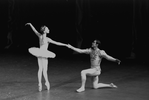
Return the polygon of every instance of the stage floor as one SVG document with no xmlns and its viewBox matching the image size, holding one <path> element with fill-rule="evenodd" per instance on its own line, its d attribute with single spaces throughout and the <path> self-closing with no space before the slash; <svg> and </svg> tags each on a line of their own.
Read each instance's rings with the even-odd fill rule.
<svg viewBox="0 0 149 100">
<path fill-rule="evenodd" d="M 99 79 L 101 83 L 113 83 L 119 87 L 117 88 L 107 88 L 93 89 L 92 86 L 91 79 L 89 76 L 87 79 L 86 87 L 86 91 L 81 93 L 77 93 L 74 91 L 80 87 L 80 71 L 83 69 L 89 68 L 89 61 L 84 60 L 70 59 L 72 58 L 66 59 L 59 58 L 49 59 L 48 75 L 51 86 L 51 87 L 50 91 L 47 91 L 45 86 L 44 85 L 44 78 L 43 81 L 43 91 L 39 92 L 38 93 L 37 73 L 38 69 L 37 60 L 35 57 L 27 55 L 17 55 L 9 54 L 7 55 L 1 55 L 0 60 L 0 100 L 149 100 L 149 68 L 146 67 L 148 66 L 144 64 L 132 63 L 123 63 L 122 61 L 121 65 L 117 65 L 116 63 L 112 62 L 109 61 L 108 63 L 104 61 L 103 62 L 101 66 L 102 68 L 102 73 Z"/>
</svg>

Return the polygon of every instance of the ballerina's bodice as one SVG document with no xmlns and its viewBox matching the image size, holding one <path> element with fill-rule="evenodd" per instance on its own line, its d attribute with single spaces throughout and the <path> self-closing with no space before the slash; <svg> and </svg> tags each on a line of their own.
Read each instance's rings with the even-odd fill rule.
<svg viewBox="0 0 149 100">
<path fill-rule="evenodd" d="M 48 44 L 49 45 L 46 37 L 41 36 L 39 40 L 40 48 L 40 49 L 45 50 L 49 49 L 48 48 Z"/>
</svg>

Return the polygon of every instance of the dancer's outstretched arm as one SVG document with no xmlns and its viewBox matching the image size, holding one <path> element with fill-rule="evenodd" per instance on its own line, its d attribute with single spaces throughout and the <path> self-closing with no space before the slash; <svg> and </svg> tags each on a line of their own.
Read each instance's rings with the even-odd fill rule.
<svg viewBox="0 0 149 100">
<path fill-rule="evenodd" d="M 60 46 L 66 46 L 68 45 L 60 42 L 58 42 L 53 40 L 49 38 L 47 38 L 49 43 L 50 43 Z"/>
<path fill-rule="evenodd" d="M 72 46 L 69 44 L 68 43 L 67 47 L 79 53 L 89 53 L 90 52 L 89 49 L 82 49 L 76 48 Z"/>
<path fill-rule="evenodd" d="M 24 25 L 29 25 L 37 36 L 40 36 L 40 34 L 31 23 L 27 23 Z"/>
<path fill-rule="evenodd" d="M 120 60 L 108 55 L 109 54 L 105 54 L 107 53 L 103 50 L 102 49 L 101 54 L 102 56 L 109 60 L 114 61 L 115 61 L 119 64 L 122 62 Z"/>
</svg>

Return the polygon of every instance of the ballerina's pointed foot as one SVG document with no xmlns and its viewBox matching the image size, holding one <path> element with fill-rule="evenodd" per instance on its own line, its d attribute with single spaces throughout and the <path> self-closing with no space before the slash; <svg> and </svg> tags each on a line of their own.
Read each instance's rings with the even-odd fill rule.
<svg viewBox="0 0 149 100">
<path fill-rule="evenodd" d="M 117 86 L 112 83 L 111 82 L 111 87 L 115 88 L 119 88 Z"/>
<path fill-rule="evenodd" d="M 82 88 L 82 87 L 78 89 L 75 91 L 79 93 L 85 91 L 85 88 Z"/>
<path fill-rule="evenodd" d="M 40 91 L 42 91 L 42 84 L 37 85 L 39 86 L 38 89 Z"/>
<path fill-rule="evenodd" d="M 47 90 L 50 90 L 50 84 L 51 83 L 47 82 L 45 84 L 47 88 Z"/>
</svg>

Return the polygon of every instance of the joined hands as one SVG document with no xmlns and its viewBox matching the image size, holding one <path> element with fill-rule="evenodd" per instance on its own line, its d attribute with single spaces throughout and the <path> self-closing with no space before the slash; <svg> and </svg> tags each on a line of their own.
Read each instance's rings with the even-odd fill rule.
<svg viewBox="0 0 149 100">
<path fill-rule="evenodd" d="M 72 49 L 72 46 L 69 44 L 66 45 L 66 46 L 71 49 Z"/>
</svg>

